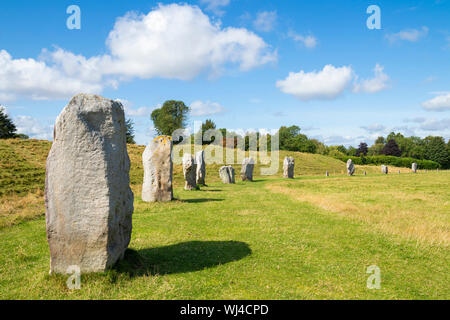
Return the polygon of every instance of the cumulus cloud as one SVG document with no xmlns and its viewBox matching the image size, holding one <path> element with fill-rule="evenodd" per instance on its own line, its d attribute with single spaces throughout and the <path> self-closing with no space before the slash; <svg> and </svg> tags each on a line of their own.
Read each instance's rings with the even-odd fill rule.
<svg viewBox="0 0 450 320">
<path fill-rule="evenodd" d="M 161 4 L 147 14 L 130 13 L 118 19 L 106 42 L 108 54 L 88 58 L 60 49 L 50 52 L 44 50 L 41 59 L 14 59 L 5 51 L 0 51 L 0 97 L 7 95 L 15 97 L 21 96 L 36 99 L 67 98 L 78 92 L 100 93 L 105 85 L 116 88 L 121 81 L 137 78 L 146 79 L 158 77 L 162 78 L 188 80 L 206 72 L 217 75 L 227 67 L 234 66 L 243 72 L 276 60 L 276 54 L 263 39 L 245 28 L 222 28 L 219 24 L 215 24 L 196 6 L 172 4 L 168 5 Z"/>
<path fill-rule="evenodd" d="M 366 126 L 361 126 L 361 128 L 372 134 L 375 133 L 380 133 L 385 131 L 386 129 L 386 127 L 384 125 L 376 123 L 377 124 L 373 124 Z"/>
<path fill-rule="evenodd" d="M 22 133 L 27 135 L 31 138 L 38 139 L 51 140 L 53 137 L 53 125 L 49 125 L 45 126 L 41 122 L 34 118 L 30 116 L 19 115 L 13 119 L 17 129 L 17 133 Z"/>
<path fill-rule="evenodd" d="M 253 23 L 255 29 L 262 32 L 269 32 L 273 30 L 277 20 L 277 12 L 275 11 L 264 11 L 258 13 Z"/>
<path fill-rule="evenodd" d="M 191 110 L 191 115 L 194 116 L 204 116 L 211 115 L 224 112 L 225 110 L 220 104 L 216 102 L 212 102 L 208 101 L 204 102 L 199 100 L 192 102 L 190 106 Z"/>
<path fill-rule="evenodd" d="M 400 31 L 401 32 L 386 35 L 386 38 L 392 43 L 397 42 L 403 40 L 403 41 L 416 42 L 427 35 L 429 30 L 426 26 L 424 26 L 420 29 L 407 29 Z"/>
<path fill-rule="evenodd" d="M 332 65 L 327 65 L 319 72 L 314 71 L 307 73 L 302 70 L 298 73 L 290 72 L 286 79 L 277 81 L 276 85 L 282 92 L 293 95 L 301 100 L 305 101 L 315 99 L 333 99 L 343 93 L 353 78 L 353 72 L 351 66 L 335 67 Z"/>
<path fill-rule="evenodd" d="M 302 43 L 306 48 L 314 48 L 316 47 L 318 42 L 316 38 L 314 36 L 310 35 L 305 35 L 307 36 L 297 34 L 291 31 L 287 36 L 291 38 L 296 42 Z"/>
<path fill-rule="evenodd" d="M 421 124 L 420 129 L 427 131 L 440 131 L 449 130 L 450 128 L 450 118 L 445 118 L 438 120 L 434 119 L 426 121 L 425 122 Z"/>
<path fill-rule="evenodd" d="M 388 84 L 389 78 L 384 72 L 384 68 L 377 63 L 374 69 L 375 78 L 367 79 L 360 81 L 356 78 L 354 85 L 353 90 L 356 93 L 362 92 L 367 93 L 375 93 L 383 90 L 388 88 Z"/>
<path fill-rule="evenodd" d="M 439 95 L 438 95 L 432 99 L 426 101 L 422 103 L 423 108 L 424 108 L 429 111 L 446 111 L 450 110 L 450 93 L 443 93 Z"/>
<path fill-rule="evenodd" d="M 119 102 L 123 105 L 125 114 L 126 116 L 137 117 L 150 117 L 151 113 L 154 108 L 146 107 L 133 108 L 133 103 L 127 100 L 123 99 L 114 99 Z"/>
<path fill-rule="evenodd" d="M 212 12 L 218 16 L 221 16 L 226 12 L 222 9 L 230 4 L 230 0 L 200 0 L 200 3 L 204 5 L 206 5 L 206 10 Z"/>
</svg>

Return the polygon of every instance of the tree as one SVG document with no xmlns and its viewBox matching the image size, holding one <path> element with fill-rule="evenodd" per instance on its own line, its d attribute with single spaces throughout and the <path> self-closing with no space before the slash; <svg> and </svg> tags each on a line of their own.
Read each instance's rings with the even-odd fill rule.
<svg viewBox="0 0 450 320">
<path fill-rule="evenodd" d="M 210 144 L 214 142 L 215 138 L 213 136 L 209 142 L 209 139 L 205 140 L 205 132 L 209 130 L 214 130 L 216 129 L 216 125 L 211 119 L 207 119 L 202 125 L 201 132 L 202 130 L 202 144 Z"/>
<path fill-rule="evenodd" d="M 446 168 L 450 167 L 450 155 L 445 141 L 442 137 L 436 136 L 429 136 L 424 139 L 425 147 L 425 156 L 427 160 L 431 160 L 439 163 L 442 167 Z"/>
<path fill-rule="evenodd" d="M 12 121 L 7 114 L 5 110 L 1 105 L 0 107 L 0 139 L 6 139 L 15 138 L 16 136 L 16 127 Z"/>
<path fill-rule="evenodd" d="M 189 107 L 188 107 L 181 101 L 169 100 L 164 103 L 162 107 L 153 111 L 151 115 L 151 118 L 154 124 L 155 129 L 159 135 L 164 135 L 171 136 L 175 130 L 185 128 L 187 119 L 187 115 L 189 111 Z"/>
<path fill-rule="evenodd" d="M 131 119 L 127 119 L 126 122 L 126 142 L 129 144 L 136 144 L 135 140 L 134 139 L 135 136 L 134 135 L 135 132 L 134 127 L 134 123 Z"/>
<path fill-rule="evenodd" d="M 386 144 L 381 151 L 381 154 L 385 155 L 389 155 L 399 157 L 401 156 L 401 152 L 399 147 L 395 140 L 394 139 L 390 139 Z"/>
<path fill-rule="evenodd" d="M 362 155 L 362 156 L 366 156 L 368 153 L 368 147 L 367 143 L 363 142 L 361 142 L 356 152 L 356 156 L 359 157 Z"/>
<path fill-rule="evenodd" d="M 375 144 L 383 144 L 384 146 L 385 142 L 385 138 L 381 136 L 379 137 L 375 140 Z"/>
<path fill-rule="evenodd" d="M 294 125 L 289 127 L 282 126 L 277 133 L 279 137 L 279 149 L 282 150 L 295 151 L 311 153 L 315 153 L 317 148 L 315 143 L 308 139 L 306 135 L 300 134 L 300 127 Z"/>
<path fill-rule="evenodd" d="M 382 143 L 376 143 L 369 148 L 368 153 L 369 156 L 373 156 L 380 155 L 384 147 L 384 144 Z"/>
</svg>

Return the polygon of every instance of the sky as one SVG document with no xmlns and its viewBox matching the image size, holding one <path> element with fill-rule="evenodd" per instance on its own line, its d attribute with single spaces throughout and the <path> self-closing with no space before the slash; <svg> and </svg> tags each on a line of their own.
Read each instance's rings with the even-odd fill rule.
<svg viewBox="0 0 450 320">
<path fill-rule="evenodd" d="M 5 0 L 0 2 L 0 103 L 16 124 L 19 132 L 38 139 L 51 139 L 55 118 L 77 93 L 94 93 L 123 103 L 126 116 L 135 122 L 137 144 L 146 144 L 156 134 L 149 114 L 169 99 L 181 100 L 191 107 L 188 124 L 192 128 L 194 122 L 212 118 L 218 127 L 233 130 L 274 130 L 281 126 L 298 125 L 302 132 L 329 145 L 358 145 L 362 140 L 370 144 L 379 136 L 385 136 L 392 131 L 423 137 L 435 134 L 450 139 L 450 0 L 394 1 L 334 1 L 201 0 L 184 2 L 129 0 L 70 0 Z M 76 10 L 67 10 L 74 5 L 80 9 L 79 20 Z M 376 11 L 367 9 L 372 5 L 377 5 Z"/>
</svg>

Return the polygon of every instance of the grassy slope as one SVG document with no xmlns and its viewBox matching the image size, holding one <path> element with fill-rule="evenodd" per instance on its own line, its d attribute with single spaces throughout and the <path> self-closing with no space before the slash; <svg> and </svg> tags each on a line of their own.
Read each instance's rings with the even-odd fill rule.
<svg viewBox="0 0 450 320">
<path fill-rule="evenodd" d="M 43 216 L 13 226 L 0 228 L 0 299 L 63 299 L 114 298 L 161 299 L 266 298 L 270 299 L 355 298 L 379 299 L 426 298 L 450 299 L 448 267 L 449 261 L 448 239 L 449 172 L 395 175 L 383 176 L 377 173 L 364 177 L 323 177 L 303 176 L 289 181 L 279 178 L 258 177 L 258 182 L 223 185 L 217 181 L 216 167 L 208 168 L 208 186 L 200 191 L 188 192 L 182 190 L 180 168 L 175 168 L 175 196 L 180 200 L 164 204 L 150 204 L 142 202 L 137 191 L 136 196 L 132 239 L 126 259 L 114 269 L 104 274 L 82 276 L 81 291 L 67 291 L 64 277 L 48 276 L 49 253 L 45 233 L 45 222 Z M 46 153 L 41 150 L 51 147 L 49 143 L 32 141 L 21 142 L 5 141 L 0 146 L 3 158 L 6 143 L 13 145 L 8 150 L 23 159 L 20 164 L 38 170 L 44 168 Z M 314 155 L 296 154 L 296 174 L 324 174 L 324 166 L 318 161 L 327 158 Z M 131 146 L 129 151 L 132 162 L 131 181 L 136 192 L 140 187 L 142 172 L 140 157 L 143 147 Z M 366 285 L 366 267 L 375 264 L 381 268 L 382 290 L 367 290 Z M 37 201 L 43 201 L 38 191 L 27 194 L 23 192 L 0 198 L 17 197 L 15 203 L 8 202 L 14 216 L 20 209 L 20 200 L 35 195 Z M 1 174 L 16 172 L 1 159 Z M 341 162 L 327 163 L 326 167 L 335 166 L 337 172 L 346 168 Z M 30 174 L 30 185 L 41 189 L 42 180 L 34 180 Z M 327 199 L 343 205 L 327 208 Z M 426 229 L 404 228 L 404 222 L 408 226 L 423 225 Z M 408 222 L 403 213 L 411 212 L 412 221 Z M 29 210 L 30 203 L 25 201 L 22 206 Z"/>
</svg>

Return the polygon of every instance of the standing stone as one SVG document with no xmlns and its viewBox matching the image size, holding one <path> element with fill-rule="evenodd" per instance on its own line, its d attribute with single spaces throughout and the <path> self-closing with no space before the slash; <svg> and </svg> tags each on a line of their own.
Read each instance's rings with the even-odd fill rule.
<svg viewBox="0 0 450 320">
<path fill-rule="evenodd" d="M 243 161 L 241 171 L 241 175 L 242 181 L 246 181 L 247 180 L 249 181 L 253 181 L 253 177 L 254 161 L 252 158 L 245 158 Z"/>
<path fill-rule="evenodd" d="M 70 272 L 67 268 L 75 266 L 83 273 L 92 272 L 103 272 L 122 258 L 129 244 L 132 230 L 133 194 L 129 185 L 130 160 L 127 152 L 126 137 L 126 127 L 123 106 L 118 102 L 95 95 L 80 94 L 74 97 L 57 118 L 54 129 L 54 140 L 47 159 L 45 189 L 46 221 L 46 229 L 50 252 L 50 273 L 66 274 Z"/>
<path fill-rule="evenodd" d="M 351 176 L 353 175 L 355 171 L 355 167 L 353 163 L 352 159 L 348 159 L 347 164 L 347 173 L 350 177 Z"/>
<path fill-rule="evenodd" d="M 401 172 L 402 171 L 398 170 L 398 174 L 401 174 Z"/>
<path fill-rule="evenodd" d="M 364 172 L 364 176 L 367 176 L 367 172 L 365 170 Z"/>
<path fill-rule="evenodd" d="M 412 169 L 413 173 L 417 173 L 418 166 L 417 163 L 412 163 Z"/>
<path fill-rule="evenodd" d="M 388 167 L 384 165 L 382 165 L 381 168 L 381 172 L 384 174 L 388 174 Z"/>
<path fill-rule="evenodd" d="M 159 136 L 151 141 L 145 150 L 142 157 L 143 161 L 144 174 L 142 192 L 142 200 L 146 202 L 165 202 L 173 200 L 173 186 L 172 182 L 173 172 L 172 151 L 173 145 L 171 136 Z"/>
<path fill-rule="evenodd" d="M 329 173 L 330 172 L 326 171 L 326 177 L 329 177 Z"/>
<path fill-rule="evenodd" d="M 233 167 L 231 166 L 222 166 L 219 171 L 219 175 L 221 179 L 224 184 L 234 184 L 235 182 L 235 172 Z"/>
<path fill-rule="evenodd" d="M 289 178 L 293 179 L 294 177 L 294 171 L 295 161 L 293 157 L 287 157 L 284 159 L 283 166 L 283 174 L 284 178 Z"/>
<path fill-rule="evenodd" d="M 197 166 L 196 171 L 196 184 L 199 185 L 206 185 L 205 181 L 206 173 L 205 163 L 204 156 L 204 152 L 203 150 L 198 152 L 195 155 L 195 161 Z"/>
<path fill-rule="evenodd" d="M 187 190 L 192 190 L 197 189 L 196 180 L 196 168 L 197 166 L 193 157 L 191 154 L 184 154 L 183 159 L 183 172 L 185 180 L 185 185 L 184 189 Z"/>
</svg>

